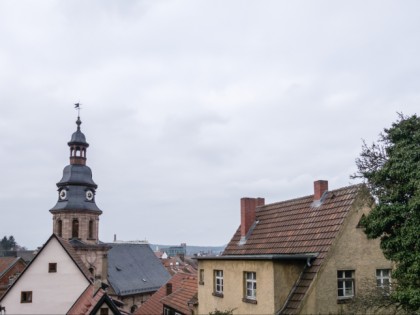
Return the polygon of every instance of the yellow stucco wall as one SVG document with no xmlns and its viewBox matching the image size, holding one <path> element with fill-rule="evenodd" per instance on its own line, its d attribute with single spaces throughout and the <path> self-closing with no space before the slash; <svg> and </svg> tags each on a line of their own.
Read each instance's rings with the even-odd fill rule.
<svg viewBox="0 0 420 315">
<path fill-rule="evenodd" d="M 341 232 L 330 252 L 308 294 L 300 314 L 343 314 L 347 313 L 348 304 L 338 303 L 337 270 L 355 270 L 355 296 L 363 294 L 367 281 L 374 286 L 376 285 L 376 269 L 392 269 L 392 263 L 384 258 L 379 245 L 379 240 L 368 240 L 362 229 L 356 227 L 362 215 L 368 213 L 369 208 L 365 206 L 361 207 L 356 203 L 346 219 Z"/>
<path fill-rule="evenodd" d="M 234 314 L 274 314 L 284 302 L 289 292 L 298 278 L 302 268 L 302 263 L 264 261 L 259 261 L 213 260 L 199 260 L 199 269 L 204 269 L 204 284 L 199 284 L 198 295 L 199 302 L 198 309 L 198 314 L 208 314 L 216 309 L 223 311 L 227 310 L 234 309 Z M 243 301 L 244 293 L 244 277 L 243 275 L 245 271 L 252 272 L 256 272 L 257 284 L 257 304 L 248 303 Z M 223 297 L 213 296 L 214 287 L 213 270 L 223 270 L 224 280 L 224 292 Z"/>
</svg>

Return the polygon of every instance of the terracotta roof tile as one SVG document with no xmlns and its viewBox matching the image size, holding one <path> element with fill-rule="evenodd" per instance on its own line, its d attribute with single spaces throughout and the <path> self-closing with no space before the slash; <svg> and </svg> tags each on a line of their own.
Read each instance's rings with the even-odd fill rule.
<svg viewBox="0 0 420 315">
<path fill-rule="evenodd" d="M 173 293 L 165 297 L 161 301 L 162 303 L 184 314 L 192 313 L 188 307 L 188 302 L 197 294 L 198 288 L 197 281 L 197 277 L 191 275 L 183 278 L 179 289 L 174 291 Z"/>
<path fill-rule="evenodd" d="M 67 314 L 71 315 L 75 314 L 73 315 L 89 314 L 89 311 L 92 309 L 105 293 L 103 289 L 95 290 L 95 289 L 94 285 L 90 284 L 67 313 Z"/>
<path fill-rule="evenodd" d="M 181 312 L 188 311 L 188 302 L 198 291 L 197 279 L 196 275 L 194 275 L 178 272 L 167 282 L 172 284 L 172 294 L 166 296 L 166 285 L 164 285 L 148 299 L 145 303 L 141 305 L 135 313 L 137 315 L 152 315 L 163 314 L 163 303 Z"/>
<path fill-rule="evenodd" d="M 0 257 L 0 276 L 11 267 L 21 259 L 18 257 Z"/>
</svg>

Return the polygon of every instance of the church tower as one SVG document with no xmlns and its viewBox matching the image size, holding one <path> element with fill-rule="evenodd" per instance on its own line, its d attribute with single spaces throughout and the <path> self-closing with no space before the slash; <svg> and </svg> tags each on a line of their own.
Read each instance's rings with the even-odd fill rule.
<svg viewBox="0 0 420 315">
<path fill-rule="evenodd" d="M 92 178 L 92 171 L 86 164 L 86 155 L 89 145 L 86 141 L 86 137 L 81 131 L 80 127 L 81 123 L 80 116 L 78 116 L 76 121 L 77 129 L 72 135 L 68 145 L 70 148 L 70 164 L 64 168 L 62 179 L 56 184 L 58 188 L 58 199 L 56 204 L 50 211 L 53 215 L 53 232 L 57 235 L 63 238 L 88 245 L 98 244 L 99 217 L 102 213 L 95 203 L 95 194 L 97 187 Z"/>
</svg>

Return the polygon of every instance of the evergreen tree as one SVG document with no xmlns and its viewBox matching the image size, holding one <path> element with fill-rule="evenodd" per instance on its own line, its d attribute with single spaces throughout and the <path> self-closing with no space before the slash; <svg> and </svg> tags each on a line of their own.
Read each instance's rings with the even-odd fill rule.
<svg viewBox="0 0 420 315">
<path fill-rule="evenodd" d="M 420 118 L 415 115 L 410 117 L 399 114 L 398 120 L 388 129 L 384 129 L 377 142 L 369 146 L 364 141 L 360 157 L 355 160 L 359 171 L 352 178 L 363 178 L 377 203 L 374 209 L 361 222 L 365 228 L 365 232 L 369 238 L 380 238 L 382 250 L 386 258 L 396 263 L 396 267 L 393 273 L 393 277 L 396 281 L 396 288 L 391 297 L 408 311 L 413 312 L 420 312 Z"/>
<path fill-rule="evenodd" d="M 13 250 L 17 248 L 18 246 L 14 238 L 14 236 L 8 236 L 10 237 L 4 236 L 0 242 L 0 249 L 3 250 Z"/>
</svg>

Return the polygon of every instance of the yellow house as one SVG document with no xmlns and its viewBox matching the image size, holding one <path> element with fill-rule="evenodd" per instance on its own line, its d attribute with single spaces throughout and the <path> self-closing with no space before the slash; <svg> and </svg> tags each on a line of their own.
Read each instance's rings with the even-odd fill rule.
<svg viewBox="0 0 420 315">
<path fill-rule="evenodd" d="M 356 185 L 328 191 L 328 181 L 315 181 L 313 195 L 266 205 L 263 198 L 241 198 L 241 224 L 221 256 L 199 258 L 198 314 L 208 314 L 217 310 L 223 311 L 232 310 L 234 314 L 340 314 L 349 311 L 357 296 L 362 296 L 378 286 L 384 289 L 389 289 L 392 264 L 384 258 L 377 240 L 368 240 L 359 224 L 361 217 L 369 212 L 374 203 L 363 185 Z"/>
</svg>

